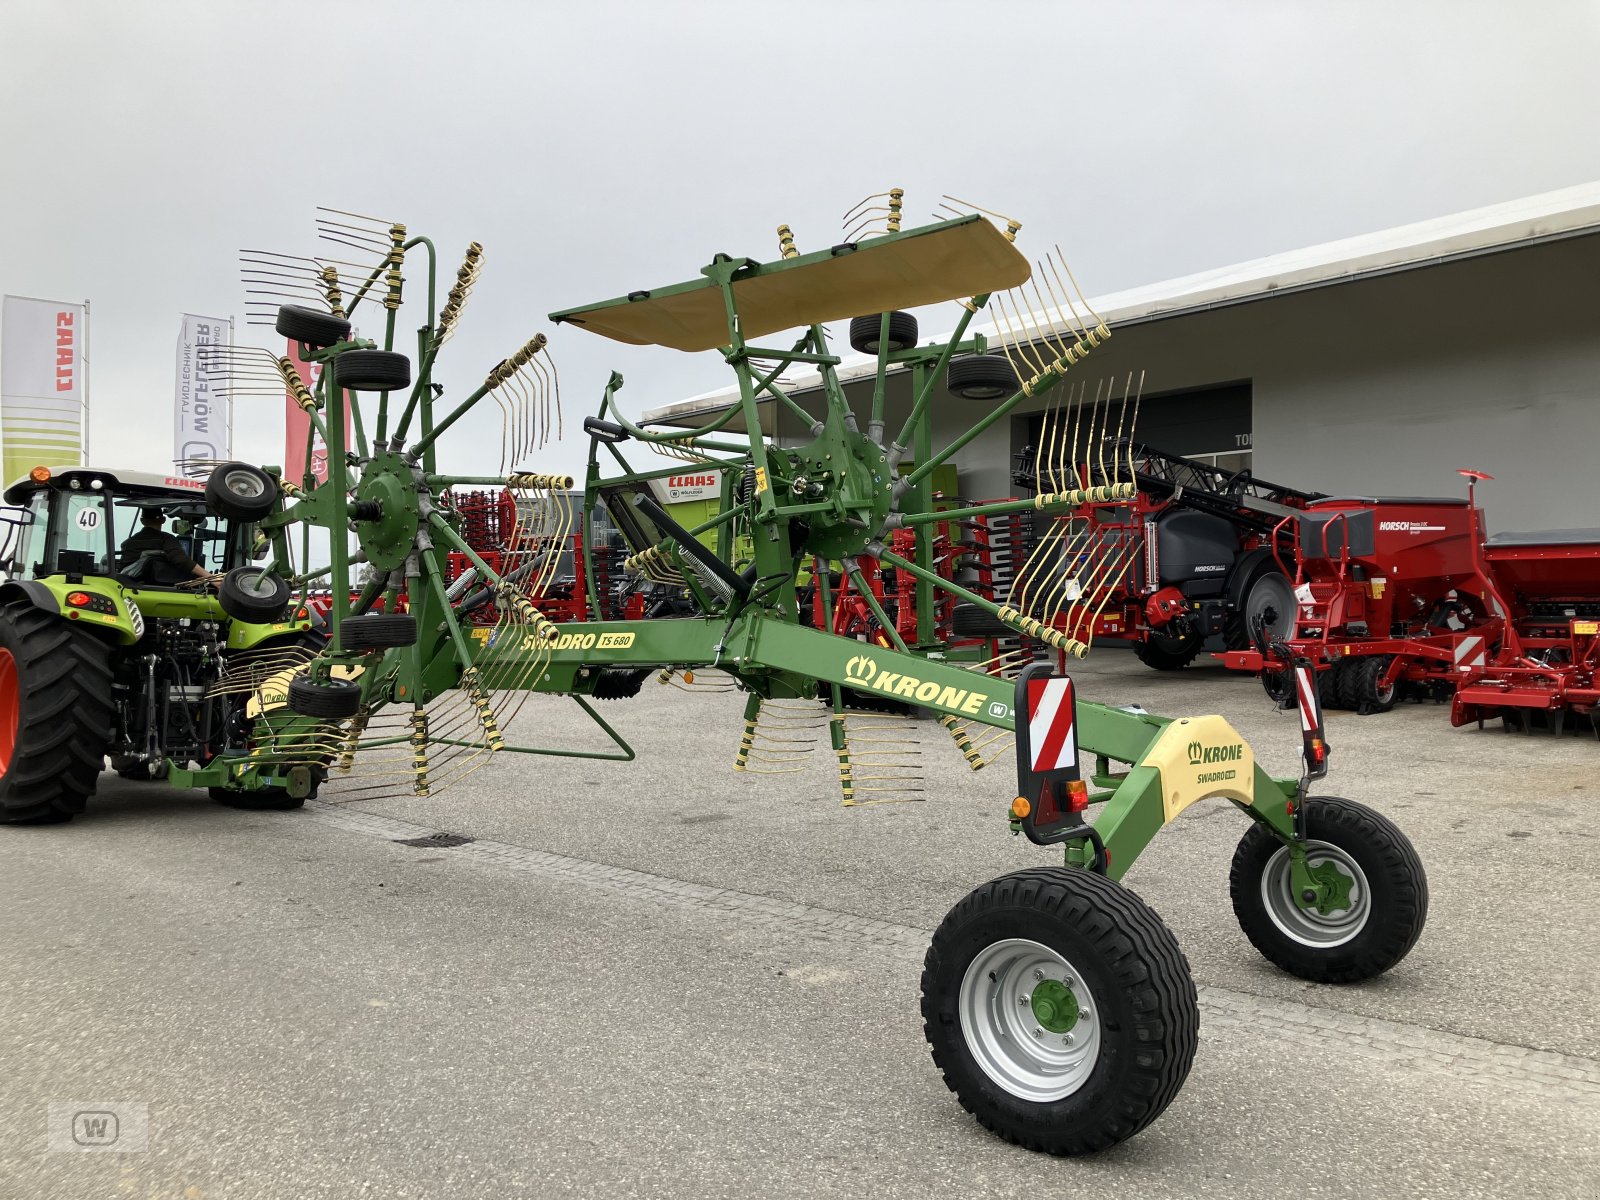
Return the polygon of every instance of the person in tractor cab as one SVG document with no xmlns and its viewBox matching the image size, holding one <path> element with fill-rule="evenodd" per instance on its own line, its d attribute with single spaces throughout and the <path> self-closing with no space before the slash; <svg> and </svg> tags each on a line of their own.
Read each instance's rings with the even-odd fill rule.
<svg viewBox="0 0 1600 1200">
<path fill-rule="evenodd" d="M 187 554 L 176 537 L 161 528 L 167 518 L 160 507 L 146 507 L 141 512 L 139 529 L 123 542 L 119 550 L 118 571 L 127 574 L 132 573 L 137 564 L 147 557 L 154 560 L 147 570 L 150 582 L 173 584 L 191 577 L 209 579 L 211 574 Z"/>
</svg>

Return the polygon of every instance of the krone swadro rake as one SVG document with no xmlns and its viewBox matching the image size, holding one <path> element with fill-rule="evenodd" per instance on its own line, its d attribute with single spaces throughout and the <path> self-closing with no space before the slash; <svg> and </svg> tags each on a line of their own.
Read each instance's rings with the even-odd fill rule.
<svg viewBox="0 0 1600 1200">
<path fill-rule="evenodd" d="M 1062 865 L 1006 874 L 959 902 L 934 935 L 922 981 L 922 1010 L 935 1061 L 964 1106 L 998 1134 L 1049 1153 L 1090 1153 L 1138 1133 L 1176 1096 L 1196 1052 L 1197 993 L 1181 950 L 1158 916 L 1118 881 L 1158 831 L 1199 799 L 1224 798 L 1249 820 L 1231 866 L 1232 903 L 1247 937 L 1268 959 L 1305 979 L 1346 983 L 1379 974 L 1405 957 L 1424 925 L 1427 885 L 1412 846 L 1386 818 L 1349 801 L 1309 795 L 1327 759 L 1310 668 L 1296 663 L 1305 768 L 1300 779 L 1269 778 L 1237 732 L 1218 715 L 1171 719 L 1078 700 L 1070 679 L 1012 653 L 967 668 L 927 653 L 931 593 L 951 594 L 973 616 L 1081 657 L 1094 614 L 1071 615 L 1118 567 L 1081 561 L 1093 546 L 1045 547 L 1040 560 L 1072 558 L 1077 588 L 1036 563 L 997 599 L 960 587 L 933 569 L 934 528 L 1015 513 L 1060 514 L 1083 502 L 1131 495 L 1132 466 L 1112 448 L 1131 435 L 1139 387 L 1130 379 L 1095 400 L 1066 382 L 1110 332 L 1087 305 L 1057 252 L 1031 265 L 1014 244 L 1020 223 L 947 199 L 933 223 L 903 229 L 903 194 L 897 189 L 852 209 L 845 242 L 807 253 L 784 225 L 773 261 L 718 253 L 690 280 L 552 314 L 553 321 L 623 342 L 718 353 L 738 378 L 738 398 L 691 430 L 644 429 L 622 413 L 616 373 L 584 428 L 590 442 L 581 513 L 562 501 L 571 482 L 528 461 L 561 427 L 545 335 L 534 333 L 460 400 L 445 400 L 433 367 L 485 258 L 474 242 L 439 308 L 433 246 L 399 225 L 328 212 L 323 231 L 366 263 L 253 255 L 294 286 L 272 319 L 309 367 L 261 352 L 241 378 L 285 383 L 327 445 L 327 482 L 224 463 L 230 516 L 257 521 L 271 557 L 239 584 L 286 595 L 326 576 L 333 591 L 329 643 L 312 658 L 237 677 L 258 687 L 247 725 L 202 768 L 171 771 L 180 783 L 305 796 L 329 779 L 348 797 L 395 785 L 430 794 L 499 753 L 633 755 L 589 703 L 631 695 L 650 677 L 688 687 L 732 683 L 750 695 L 736 763 L 748 770 L 788 770 L 826 727 L 848 801 L 924 798 L 938 781 L 903 762 L 887 720 L 845 714 L 845 695 L 893 700 L 936 716 L 971 766 L 992 761 L 1015 736 L 1018 783 L 996 815 L 1037 844 L 1062 847 Z M 693 595 L 693 616 L 607 621 L 589 568 L 589 622 L 555 625 L 536 608 L 573 520 L 588 532 L 602 510 L 631 546 L 630 570 Z M 1072 442 L 1042 451 L 1038 497 L 935 512 L 931 473 L 1027 401 L 1077 407 L 1051 424 Z M 534 692 L 570 697 L 611 735 L 617 749 L 600 753 L 513 745 L 515 708 Z M 505 448 L 496 473 L 461 477 L 436 470 L 437 441 L 486 398 L 500 407 Z M 474 486 L 513 490 L 520 524 L 501 554 L 483 555 L 463 535 L 455 497 Z M 684 458 L 721 475 L 723 503 L 705 523 L 686 529 L 658 502 L 649 484 L 681 471 Z M 885 635 L 866 642 L 810 627 L 801 589 L 819 588 L 823 613 L 846 579 Z M 840 384 L 824 323 L 849 320 L 851 345 L 878 359 L 871 399 L 854 412 Z M 920 635 L 912 646 L 883 610 L 862 563 L 916 580 Z M 407 263 L 421 256 L 428 277 L 412 354 L 395 350 Z M 984 401 L 967 432 L 935 449 L 930 412 L 954 397 Z M 331 562 L 321 570 L 293 566 L 295 526 L 331 532 Z M 955 303 L 952 336 L 922 344 L 909 308 Z M 792 367 L 821 374 L 817 411 L 804 407 L 780 382 Z M 911 404 L 891 436 L 887 398 L 890 372 L 909 377 Z M 353 338 L 349 319 L 363 303 L 379 307 L 382 341 Z M 781 446 L 761 433 L 767 404 L 806 432 Z M 671 455 L 678 465 L 634 469 L 628 444 Z M 451 583 L 444 562 L 463 555 L 471 570 Z M 990 338 L 968 330 L 982 312 L 994 314 Z"/>
</svg>

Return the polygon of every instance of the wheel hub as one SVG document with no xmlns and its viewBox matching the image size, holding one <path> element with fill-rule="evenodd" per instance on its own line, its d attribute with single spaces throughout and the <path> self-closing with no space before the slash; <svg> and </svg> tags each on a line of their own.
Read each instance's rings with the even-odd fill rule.
<svg viewBox="0 0 1600 1200">
<path fill-rule="evenodd" d="M 859 555 L 882 528 L 892 506 L 894 477 L 884 450 L 864 434 L 829 427 L 815 442 L 793 452 L 791 494 L 783 498 L 786 503 L 809 503 L 832 502 L 832 507 L 808 517 L 810 531 L 806 544 L 807 551 L 830 559 Z"/>
<path fill-rule="evenodd" d="M 1309 867 L 1307 872 L 1318 887 L 1319 897 L 1315 904 L 1316 910 L 1324 916 L 1351 908 L 1351 895 L 1355 882 L 1354 878 L 1341 870 L 1336 863 L 1330 860 Z"/>
<path fill-rule="evenodd" d="M 1035 1018 L 1044 1029 L 1052 1033 L 1061 1034 L 1072 1030 L 1078 1022 L 1079 1006 L 1076 996 L 1064 982 L 1047 978 L 1036 986 L 1031 997 L 1031 1007 Z"/>
<path fill-rule="evenodd" d="M 354 521 L 362 548 L 371 564 L 379 571 L 391 571 L 403 566 L 414 545 L 418 524 L 417 480 L 411 466 L 400 454 L 381 451 L 363 466 L 362 478 L 356 493 L 357 502 L 375 506 L 376 519 Z"/>
</svg>

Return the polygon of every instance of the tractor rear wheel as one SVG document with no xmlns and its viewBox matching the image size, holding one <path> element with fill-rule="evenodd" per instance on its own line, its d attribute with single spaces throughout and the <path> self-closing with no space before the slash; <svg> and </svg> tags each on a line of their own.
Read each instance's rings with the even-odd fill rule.
<svg viewBox="0 0 1600 1200">
<path fill-rule="evenodd" d="M 46 823 L 65 820 L 83 811 L 88 797 L 94 793 L 112 731 L 112 677 L 107 646 L 90 635 L 24 602 L 0 606 L 0 824 Z"/>
<path fill-rule="evenodd" d="M 1032 1149 L 1065 1156 L 1092 1153 L 1125 1140 L 1150 1124 L 1176 1096 L 1187 1075 L 1197 1048 L 1198 1006 L 1190 969 L 1173 934 L 1133 892 L 1084 868 L 1046 867 L 1010 873 L 977 888 L 950 911 L 932 938 L 921 981 L 924 1028 L 936 1064 L 963 1107 L 1000 1137 Z"/>
<path fill-rule="evenodd" d="M 1342 983 L 1367 979 L 1388 970 L 1405 957 L 1419 937 L 1427 916 L 1428 894 L 1424 869 L 1408 838 L 1383 815 L 1354 802 L 1336 797 L 1311 797 L 1305 800 L 1307 863 L 1314 877 L 1332 886 L 1332 896 L 1322 905 L 1302 909 L 1293 894 L 1289 847 L 1261 824 L 1253 824 L 1238 844 L 1230 869 L 1230 894 L 1236 917 L 1249 940 L 1265 957 L 1293 975 L 1315 982 Z"/>
<path fill-rule="evenodd" d="M 1200 654 L 1205 639 L 1197 633 L 1191 633 L 1171 635 L 1152 631 L 1145 640 L 1136 643 L 1135 652 L 1140 661 L 1154 669 L 1166 671 L 1177 670 L 1187 666 Z"/>
</svg>

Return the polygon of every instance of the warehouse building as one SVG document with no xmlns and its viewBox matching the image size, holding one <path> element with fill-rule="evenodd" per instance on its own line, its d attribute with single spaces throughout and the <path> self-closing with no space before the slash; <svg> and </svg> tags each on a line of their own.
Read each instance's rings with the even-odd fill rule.
<svg viewBox="0 0 1600 1200">
<path fill-rule="evenodd" d="M 1591 485 L 1600 433 L 1600 191 L 1596 182 L 1089 299 L 1115 335 L 1072 372 L 1092 393 L 1100 380 L 1145 379 L 1137 434 L 1151 445 L 1236 468 L 1297 488 L 1340 494 L 1465 494 L 1456 468 L 1484 469 L 1498 480 L 1480 493 L 1492 530 L 1600 525 L 1600 497 Z M 1046 405 L 1042 399 L 1025 404 L 963 450 L 957 459 L 963 496 L 983 500 L 1012 494 L 1011 459 L 1038 436 Z M 644 414 L 649 424 L 688 428 L 737 396 L 725 389 Z M 969 428 L 980 404 L 946 394 L 937 399 L 936 447 Z M 861 412 L 872 391 L 873 360 L 846 352 L 838 374 Z M 765 431 L 785 443 L 809 440 L 795 417 L 762 405 Z M 890 428 L 909 408 L 909 375 L 890 377 Z M 815 411 L 817 378 L 798 375 L 789 390 Z M 925 326 L 923 340 L 945 331 Z"/>
</svg>

